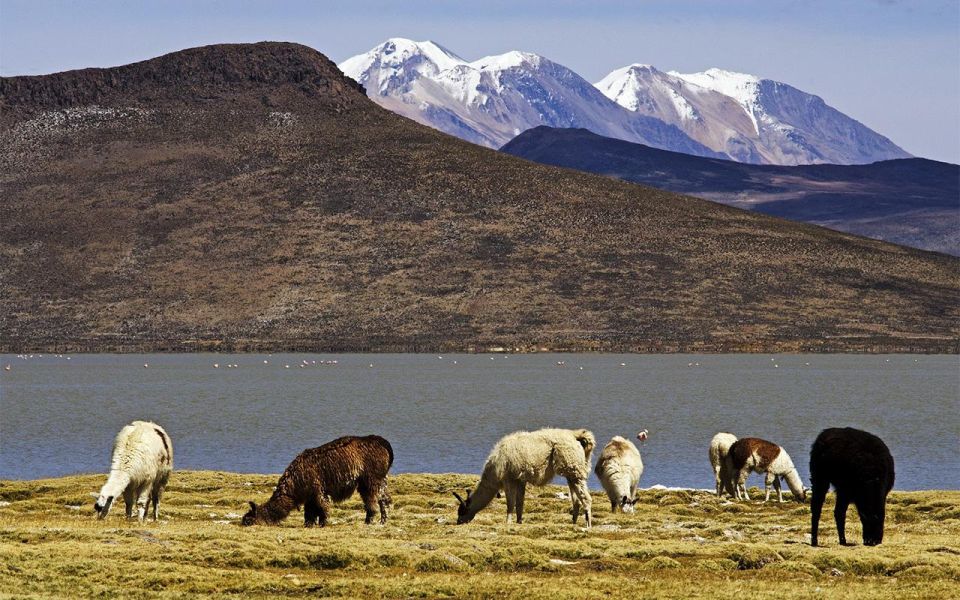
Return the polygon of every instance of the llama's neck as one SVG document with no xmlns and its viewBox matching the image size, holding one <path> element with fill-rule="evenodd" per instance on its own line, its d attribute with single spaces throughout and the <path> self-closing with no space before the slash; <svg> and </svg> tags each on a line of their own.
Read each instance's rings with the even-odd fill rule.
<svg viewBox="0 0 960 600">
<path fill-rule="evenodd" d="M 111 496 L 116 497 L 121 496 L 126 489 L 130 485 L 131 478 L 129 474 L 121 470 L 115 469 L 111 471 L 107 481 L 102 488 L 100 492 L 101 496 Z"/>
<path fill-rule="evenodd" d="M 800 499 L 804 498 L 804 490 L 801 478 L 797 470 L 794 468 L 788 472 L 783 476 L 794 497 Z"/>
<path fill-rule="evenodd" d="M 286 518 L 295 507 L 295 503 L 290 496 L 277 490 L 268 501 L 257 507 L 257 518 L 269 523 L 277 523 Z"/>
<path fill-rule="evenodd" d="M 500 489 L 500 482 L 494 474 L 492 468 L 486 468 L 474 492 L 471 494 L 468 509 L 468 516 L 471 519 L 479 512 L 489 505 Z"/>
</svg>

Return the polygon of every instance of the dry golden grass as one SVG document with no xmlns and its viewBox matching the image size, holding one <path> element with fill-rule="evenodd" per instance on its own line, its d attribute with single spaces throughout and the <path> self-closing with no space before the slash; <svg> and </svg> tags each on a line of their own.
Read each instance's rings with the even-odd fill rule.
<svg viewBox="0 0 960 600">
<path fill-rule="evenodd" d="M 104 521 L 96 520 L 88 492 L 96 491 L 106 478 L 98 474 L 46 480 L 0 482 L 0 539 L 0 597 L 186 597 L 218 594 L 247 597 L 312 596 L 364 598 L 455 597 L 657 597 L 710 598 L 738 596 L 916 598 L 960 598 L 960 491 L 896 492 L 890 497 L 885 543 L 878 547 L 838 547 L 832 521 L 832 505 L 825 508 L 823 548 L 808 546 L 809 507 L 796 504 L 729 503 L 702 492 L 643 491 L 636 515 L 610 514 L 604 495 L 594 492 L 596 526 L 590 531 L 569 524 L 568 501 L 556 497 L 564 488 L 553 486 L 528 492 L 526 523 L 505 525 L 503 500 L 498 500 L 469 525 L 455 526 L 455 502 L 448 490 L 465 488 L 477 478 L 463 475 L 401 475 L 390 478 L 394 505 L 388 526 L 364 526 L 357 497 L 336 508 L 328 528 L 303 529 L 301 513 L 294 513 L 282 527 L 242 528 L 237 524 L 248 500 L 266 500 L 277 476 L 181 471 L 174 474 L 162 507 L 161 523 L 126 522 L 121 505 Z M 859 523 L 851 510 L 847 539 L 859 540 Z"/>
</svg>

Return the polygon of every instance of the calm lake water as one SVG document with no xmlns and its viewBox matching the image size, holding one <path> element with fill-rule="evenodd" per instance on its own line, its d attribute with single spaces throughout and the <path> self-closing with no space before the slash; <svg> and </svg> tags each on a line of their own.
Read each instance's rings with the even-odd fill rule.
<svg viewBox="0 0 960 600">
<path fill-rule="evenodd" d="M 896 459 L 898 489 L 960 489 L 960 364 L 957 356 L 739 355 L 602 355 L 598 354 L 478 355 L 280 355 L 72 355 L 68 358 L 45 354 L 25 360 L 7 354 L 0 359 L 11 371 L 0 370 L 0 478 L 28 479 L 108 470 L 112 439 L 122 426 L 137 418 L 162 423 L 175 443 L 175 467 L 279 474 L 298 452 L 342 435 L 378 433 L 390 440 L 396 453 L 395 472 L 479 472 L 490 447 L 506 432 L 549 426 L 592 429 L 601 447 L 613 434 L 633 438 L 638 429 L 649 429 L 650 440 L 639 445 L 645 464 L 641 487 L 657 484 L 709 488 L 714 483 L 706 452 L 711 435 L 720 430 L 766 438 L 784 445 L 807 482 L 809 448 L 821 428 L 851 425 L 876 433 L 886 441 Z M 762 487 L 759 475 L 749 481 Z"/>
</svg>

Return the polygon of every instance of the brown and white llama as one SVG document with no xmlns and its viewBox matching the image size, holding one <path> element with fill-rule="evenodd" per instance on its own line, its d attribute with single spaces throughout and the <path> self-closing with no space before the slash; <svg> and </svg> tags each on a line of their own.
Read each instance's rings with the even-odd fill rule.
<svg viewBox="0 0 960 600">
<path fill-rule="evenodd" d="M 734 474 L 730 472 L 726 458 L 730 448 L 738 439 L 735 435 L 727 432 L 719 432 L 712 439 L 708 451 L 709 459 L 715 475 L 716 494 L 719 498 L 723 491 L 727 491 L 730 495 L 736 497 Z"/>
<path fill-rule="evenodd" d="M 765 487 L 766 497 L 764 502 L 769 501 L 772 483 L 777 492 L 778 502 L 783 502 L 780 481 L 781 477 L 786 481 L 796 501 L 803 502 L 807 496 L 799 474 L 787 452 L 777 444 L 758 438 L 741 438 L 732 444 L 727 455 L 728 467 L 735 477 L 735 498 L 750 500 L 745 484 L 750 471 L 765 475 Z"/>
<path fill-rule="evenodd" d="M 304 526 L 325 525 L 330 511 L 330 502 L 340 503 L 359 491 L 366 512 L 365 523 L 370 524 L 378 507 L 381 525 L 387 521 L 387 509 L 391 502 L 387 487 L 387 475 L 395 457 L 390 442 L 379 436 L 371 435 L 363 437 L 349 436 L 339 438 L 319 447 L 305 450 L 292 461 L 281 476 L 272 497 L 262 505 L 250 502 L 250 509 L 242 518 L 241 525 L 278 524 L 295 508 L 304 507 Z"/>
<path fill-rule="evenodd" d="M 564 429 L 541 429 L 533 432 L 522 431 L 509 434 L 496 443 L 486 461 L 480 481 L 473 493 L 468 490 L 465 498 L 453 492 L 459 503 L 457 524 L 463 524 L 471 522 L 478 512 L 487 506 L 502 488 L 506 497 L 508 522 L 511 513 L 516 513 L 516 522 L 522 524 L 526 485 L 542 486 L 548 484 L 557 476 L 565 477 L 570 491 L 573 523 L 577 521 L 582 508 L 588 528 L 592 522 L 592 502 L 587 483 L 590 472 L 591 453 L 595 446 L 595 439 L 592 433 L 585 429 L 570 430 Z"/>
<path fill-rule="evenodd" d="M 619 510 L 625 513 L 632 513 L 637 500 L 636 493 L 639 482 L 643 472 L 643 464 L 640 453 L 634 444 L 621 436 L 614 436 L 608 444 L 603 448 L 595 468 L 595 472 L 610 500 L 612 513 Z"/>
</svg>

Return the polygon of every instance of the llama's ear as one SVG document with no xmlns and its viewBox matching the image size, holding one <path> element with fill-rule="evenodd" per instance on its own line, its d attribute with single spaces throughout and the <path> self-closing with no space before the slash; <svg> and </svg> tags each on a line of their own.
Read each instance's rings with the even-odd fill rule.
<svg viewBox="0 0 960 600">
<path fill-rule="evenodd" d="M 471 496 L 472 492 L 472 490 L 468 489 L 466 489 L 466 499 L 469 500 Z"/>
<path fill-rule="evenodd" d="M 256 503 L 252 501 L 249 501 L 249 504 L 252 511 L 256 511 L 257 507 Z"/>
<path fill-rule="evenodd" d="M 453 496 L 457 499 L 460 504 L 464 504 L 465 503 L 462 497 L 456 492 L 452 492 Z"/>
<path fill-rule="evenodd" d="M 99 499 L 99 494 L 94 492 L 89 492 L 89 495 L 94 498 L 97 499 Z"/>
</svg>

